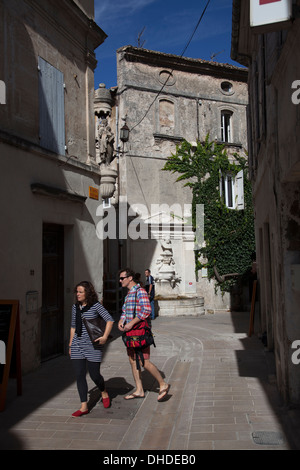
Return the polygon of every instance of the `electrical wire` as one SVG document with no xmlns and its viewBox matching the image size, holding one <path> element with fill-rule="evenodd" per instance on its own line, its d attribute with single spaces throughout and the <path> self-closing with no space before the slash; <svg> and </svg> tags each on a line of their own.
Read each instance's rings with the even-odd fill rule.
<svg viewBox="0 0 300 470">
<path fill-rule="evenodd" d="M 137 124 L 134 125 L 130 130 L 130 132 L 138 126 L 145 119 L 154 103 L 162 92 L 171 76 L 174 70 L 173 68 L 170 73 L 159 91 L 149 106 L 147 110 L 144 115 Z M 210 0 L 208 0 L 204 9 L 198 21 L 190 38 L 179 57 L 182 57 L 192 40 L 197 30 L 206 11 L 210 2 Z"/>
<path fill-rule="evenodd" d="M 206 5 L 202 13 L 194 30 L 188 42 L 180 56 L 181 57 L 182 57 L 189 45 L 193 38 L 193 37 L 195 34 L 205 13 L 208 6 L 210 2 L 210 0 L 208 0 Z"/>
</svg>

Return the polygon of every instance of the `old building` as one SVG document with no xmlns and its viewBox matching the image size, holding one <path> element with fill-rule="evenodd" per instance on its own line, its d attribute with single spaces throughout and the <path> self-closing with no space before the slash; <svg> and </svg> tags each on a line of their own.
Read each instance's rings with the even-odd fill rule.
<svg viewBox="0 0 300 470">
<path fill-rule="evenodd" d="M 40 2 L 29 0 L 3 0 L 0 5 L 0 46 L 2 52 L 0 62 L 0 79 L 5 85 L 5 96 L 1 98 L 0 113 L 0 147 L 2 182 L 1 187 L 1 272 L 0 295 L 1 299 L 18 299 L 20 304 L 21 342 L 23 371 L 28 371 L 39 365 L 41 361 L 64 352 L 69 339 L 70 317 L 74 285 L 84 279 L 93 280 L 100 295 L 102 295 L 102 243 L 96 233 L 96 213 L 99 202 L 96 198 L 100 180 L 99 167 L 96 162 L 93 107 L 94 89 L 95 49 L 105 40 L 106 35 L 94 22 L 94 0 L 63 0 L 59 2 L 52 0 Z"/>
<path fill-rule="evenodd" d="M 168 294 L 179 297 L 204 298 L 205 309 L 220 310 L 231 308 L 229 296 L 215 295 L 214 282 L 207 282 L 205 270 L 199 273 L 199 281 L 196 277 L 194 257 L 194 236 L 189 219 L 192 199 L 191 190 L 181 182 L 175 183 L 177 176 L 162 170 L 167 158 L 184 139 L 193 143 L 204 140 L 208 133 L 212 140 L 225 142 L 230 156 L 235 152 L 245 155 L 247 144 L 246 116 L 247 96 L 247 69 L 229 65 L 182 57 L 127 46 L 117 50 L 117 90 L 112 90 L 115 104 L 110 121 L 115 133 L 118 157 L 112 164 L 119 174 L 118 187 L 111 202 L 110 214 L 117 214 L 117 220 L 121 220 L 120 227 L 121 232 L 116 234 L 116 241 L 107 243 L 106 272 L 115 272 L 118 265 L 130 265 L 144 277 L 144 270 L 149 267 L 156 280 L 157 295 L 164 291 L 163 281 L 167 278 L 172 283 Z M 124 127 L 129 129 L 129 138 L 120 139 L 119 134 Z M 190 306 L 184 311 L 191 313 L 194 307 Z"/>
<path fill-rule="evenodd" d="M 232 58 L 249 68 L 249 128 L 248 141 L 254 203 L 255 204 L 258 277 L 260 288 L 260 297 L 262 330 L 266 333 L 268 348 L 275 353 L 278 386 L 286 402 L 292 404 L 300 404 L 300 368 L 297 351 L 300 338 L 300 199 L 300 106 L 299 101 L 300 57 L 299 47 L 300 35 L 299 2 L 278 2 L 275 8 L 288 8 L 291 12 L 291 18 L 282 23 L 284 16 L 281 11 L 276 16 L 273 2 L 261 2 L 255 6 L 262 11 L 257 13 L 259 19 L 266 17 L 267 21 L 260 25 L 253 22 L 253 16 L 250 17 L 249 2 L 233 0 Z M 267 15 L 263 15 L 262 9 L 266 10 Z"/>
</svg>

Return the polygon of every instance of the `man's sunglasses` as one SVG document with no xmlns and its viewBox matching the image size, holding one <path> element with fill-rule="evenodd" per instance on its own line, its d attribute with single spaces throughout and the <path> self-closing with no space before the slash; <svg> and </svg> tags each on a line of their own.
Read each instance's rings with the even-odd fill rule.
<svg viewBox="0 0 300 470">
<path fill-rule="evenodd" d="M 124 276 L 126 277 L 120 277 L 119 280 L 122 281 L 126 278 L 130 277 L 128 276 Z"/>
</svg>

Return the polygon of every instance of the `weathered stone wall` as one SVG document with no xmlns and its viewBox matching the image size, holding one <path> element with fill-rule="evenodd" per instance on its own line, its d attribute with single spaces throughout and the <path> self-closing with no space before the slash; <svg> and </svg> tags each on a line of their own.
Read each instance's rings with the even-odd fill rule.
<svg viewBox="0 0 300 470">
<path fill-rule="evenodd" d="M 118 76 L 118 104 L 120 117 L 127 117 L 126 123 L 131 130 L 129 141 L 125 145 L 125 154 L 120 159 L 120 194 L 127 197 L 129 206 L 139 203 L 146 206 L 150 217 L 152 204 L 166 204 L 170 206 L 177 203 L 182 206 L 192 203 L 192 194 L 190 189 L 184 186 L 184 182 L 175 182 L 178 176 L 162 170 L 167 157 L 176 151 L 176 146 L 184 139 L 193 142 L 204 139 L 209 132 L 211 140 L 221 140 L 221 111 L 227 110 L 232 112 L 232 143 L 229 147 L 229 153 L 238 152 L 243 153 L 247 146 L 246 114 L 247 98 L 246 72 L 234 67 L 190 59 L 138 49 L 128 46 L 120 49 L 117 54 Z M 214 293 L 214 282 L 209 282 L 199 274 L 198 286 L 196 285 L 195 268 L 192 252 L 177 247 L 181 242 L 170 232 L 174 252 L 179 253 L 175 265 L 180 277 L 184 278 L 187 282 L 179 282 L 176 288 L 179 295 L 186 294 L 201 295 L 205 297 L 205 308 L 213 310 L 230 309 L 230 297 Z M 143 273 L 145 268 L 150 267 L 153 273 L 157 271 L 156 264 L 159 242 L 163 237 L 162 233 L 157 241 L 127 241 L 128 259 L 135 270 Z M 221 88 L 224 82 L 230 82 L 231 86 L 229 90 Z"/>
<path fill-rule="evenodd" d="M 88 17 L 71 2 L 45 2 L 5 0 L 0 3 L 0 47 L 3 52 L 0 62 L 0 78 L 6 83 L 6 104 L 0 105 L 0 148 L 2 175 L 0 210 L 4 224 L 1 231 L 1 278 L 0 297 L 20 300 L 22 366 L 24 373 L 38 366 L 41 359 L 41 325 L 43 294 L 48 289 L 43 275 L 42 247 L 43 243 L 43 223 L 63 226 L 64 248 L 64 261 L 63 279 L 59 280 L 63 288 L 63 306 L 60 314 L 63 318 L 63 342 L 66 347 L 69 341 L 70 319 L 74 285 L 85 278 L 93 281 L 101 299 L 102 293 L 102 265 L 103 261 L 102 242 L 96 235 L 96 211 L 100 202 L 89 198 L 89 186 L 98 187 L 100 179 L 99 168 L 92 164 L 95 158 L 95 141 L 93 108 L 94 86 L 93 70 L 96 65 L 93 49 L 105 39 L 105 34 L 96 26 L 92 28 Z M 41 146 L 39 114 L 40 106 L 38 60 L 39 56 L 62 73 L 64 78 L 64 113 L 61 126 L 65 129 L 66 148 L 59 154 Z M 37 311 L 27 313 L 27 292 L 36 292 L 38 303 Z M 38 193 L 32 191 L 31 184 L 38 184 L 42 190 Z"/>
<path fill-rule="evenodd" d="M 260 298 L 260 315 L 262 331 L 266 333 L 268 348 L 275 353 L 278 386 L 286 403 L 300 405 L 300 383 L 299 364 L 292 362 L 293 342 L 300 340 L 300 318 L 299 314 L 300 296 L 300 159 L 299 117 L 300 111 L 298 84 L 300 73 L 300 55 L 299 51 L 300 29 L 300 20 L 296 19 L 282 30 L 280 24 L 273 25 L 274 31 L 263 34 L 252 34 L 249 25 L 249 8 L 245 3 L 240 7 L 234 1 L 234 8 L 239 22 L 234 25 L 234 31 L 239 31 L 239 35 L 235 37 L 233 52 L 242 64 L 249 63 L 249 89 L 250 113 L 249 153 L 250 167 L 253 183 L 253 193 L 255 212 L 258 275 Z"/>
</svg>

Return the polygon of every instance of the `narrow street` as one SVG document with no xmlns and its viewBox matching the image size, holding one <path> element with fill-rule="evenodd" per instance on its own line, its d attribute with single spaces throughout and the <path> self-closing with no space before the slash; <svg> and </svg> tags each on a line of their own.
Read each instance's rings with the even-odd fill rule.
<svg viewBox="0 0 300 470">
<path fill-rule="evenodd" d="M 159 451 L 235 450 L 286 450 L 299 449 L 299 417 L 292 410 L 288 412 L 281 404 L 276 385 L 273 355 L 265 349 L 256 332 L 248 338 L 249 313 L 220 313 L 198 317 L 157 318 L 152 322 L 157 347 L 152 349 L 152 360 L 164 374 L 171 387 L 165 402 L 157 403 L 158 386 L 146 372 L 142 372 L 146 393 L 145 399 L 126 401 L 122 398 L 134 387 L 129 364 L 121 338 L 116 334 L 108 346 L 102 367 L 102 371 L 113 405 L 108 409 L 104 409 L 101 402 L 97 403 L 99 396 L 91 384 L 90 404 L 92 411 L 82 418 L 72 418 L 71 413 L 78 408 L 79 401 L 70 361 L 67 357 L 62 356 L 43 364 L 40 369 L 23 378 L 23 395 L 17 398 L 14 380 L 10 382 L 6 407 L 0 418 L 0 449 L 39 449 L 100 450 L 102 455 L 108 455 L 106 451 L 114 451 L 119 456 L 130 450 Z"/>
</svg>

